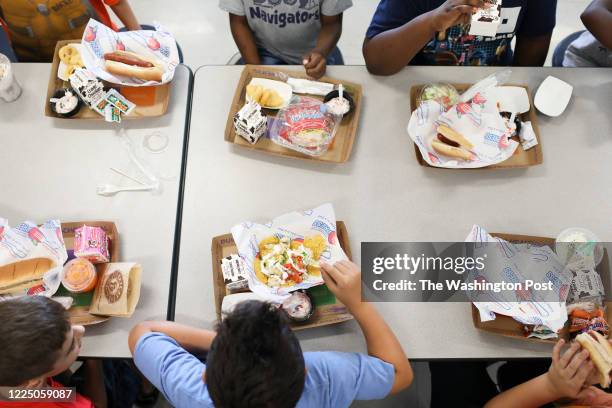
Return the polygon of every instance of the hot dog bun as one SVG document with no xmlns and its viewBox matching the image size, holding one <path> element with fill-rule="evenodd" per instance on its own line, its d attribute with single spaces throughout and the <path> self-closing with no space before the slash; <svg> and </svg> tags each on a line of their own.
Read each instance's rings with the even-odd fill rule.
<svg viewBox="0 0 612 408">
<path fill-rule="evenodd" d="M 128 61 L 135 58 L 151 63 L 154 67 L 145 67 L 130 65 L 128 63 L 106 60 L 105 63 L 105 70 L 112 74 L 135 78 L 147 81 L 154 81 L 161 82 L 165 71 L 162 65 L 157 60 L 126 51 L 121 51 L 117 50 L 112 53 L 118 56 L 124 56 L 127 62 Z"/>
<path fill-rule="evenodd" d="M 460 148 L 454 147 L 434 139 L 431 143 L 434 150 L 439 153 L 448 156 L 464 160 L 469 161 L 473 160 L 473 154 L 467 150 Z"/>
<path fill-rule="evenodd" d="M 462 135 L 446 125 L 441 125 L 437 127 L 437 132 L 441 134 L 446 138 L 456 143 L 461 147 L 466 148 L 464 149 L 470 150 L 474 148 L 474 145 L 467 139 Z"/>
<path fill-rule="evenodd" d="M 612 370 L 612 345 L 600 334 L 591 330 L 589 333 L 582 333 L 575 337 L 577 342 L 585 349 L 589 352 L 590 358 L 593 363 L 599 372 L 600 376 L 600 384 L 602 388 L 607 388 L 611 385 L 610 374 Z"/>
<path fill-rule="evenodd" d="M 51 269 L 57 266 L 54 260 L 47 258 L 32 258 L 5 265 L 0 268 L 0 294 L 4 294 L 17 293 L 35 286 L 42 284 L 44 274 Z"/>
</svg>

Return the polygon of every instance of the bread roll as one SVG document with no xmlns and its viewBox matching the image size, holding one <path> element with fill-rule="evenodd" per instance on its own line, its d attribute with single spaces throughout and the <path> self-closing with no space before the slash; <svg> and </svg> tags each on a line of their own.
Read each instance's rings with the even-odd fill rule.
<svg viewBox="0 0 612 408">
<path fill-rule="evenodd" d="M 600 376 L 600 384 L 602 388 L 607 388 L 611 385 L 610 377 L 610 373 L 612 370 L 612 347 L 606 339 L 599 333 L 592 331 L 588 333 L 582 333 L 577 336 L 576 339 L 581 346 L 589 352 L 590 358 L 593 363 L 599 372 Z"/>
</svg>

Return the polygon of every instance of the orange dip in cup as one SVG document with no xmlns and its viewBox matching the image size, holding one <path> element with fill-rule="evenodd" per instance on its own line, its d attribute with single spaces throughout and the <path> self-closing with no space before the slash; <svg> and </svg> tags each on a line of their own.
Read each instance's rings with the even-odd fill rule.
<svg viewBox="0 0 612 408">
<path fill-rule="evenodd" d="M 64 276 L 62 283 L 67 290 L 74 293 L 82 293 L 91 291 L 95 288 L 97 281 L 97 274 L 94 265 L 86 259 L 82 258 L 75 258 L 67 263 L 64 267 Z"/>
</svg>

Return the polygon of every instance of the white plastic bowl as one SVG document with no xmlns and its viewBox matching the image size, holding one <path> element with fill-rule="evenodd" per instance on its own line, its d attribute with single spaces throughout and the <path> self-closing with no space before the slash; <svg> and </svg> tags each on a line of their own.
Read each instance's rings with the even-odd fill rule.
<svg viewBox="0 0 612 408">
<path fill-rule="evenodd" d="M 548 76 L 541 84 L 536 94 L 534 102 L 537 109 L 544 114 L 551 117 L 558 117 L 565 111 L 570 101 L 573 90 L 573 86 L 553 76 Z"/>
</svg>

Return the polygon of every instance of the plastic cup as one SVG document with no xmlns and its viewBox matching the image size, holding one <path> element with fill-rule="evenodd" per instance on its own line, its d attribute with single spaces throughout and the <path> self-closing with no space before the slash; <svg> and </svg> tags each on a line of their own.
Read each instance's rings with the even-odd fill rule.
<svg viewBox="0 0 612 408">
<path fill-rule="evenodd" d="M 557 254 L 563 262 L 570 263 L 582 260 L 594 268 L 602 261 L 604 250 L 600 240 L 592 231 L 582 228 L 573 227 L 563 230 L 556 239 L 555 250 Z"/>
<path fill-rule="evenodd" d="M 12 66 L 10 60 L 4 55 L 0 53 L 0 98 L 6 102 L 13 102 L 19 98 L 22 92 L 22 89 L 17 80 L 14 76 Z"/>
<path fill-rule="evenodd" d="M 64 276 L 62 283 L 67 290 L 73 293 L 83 293 L 91 291 L 95 288 L 97 281 L 97 273 L 93 264 L 88 260 L 84 258 L 75 258 L 64 265 Z"/>
</svg>

